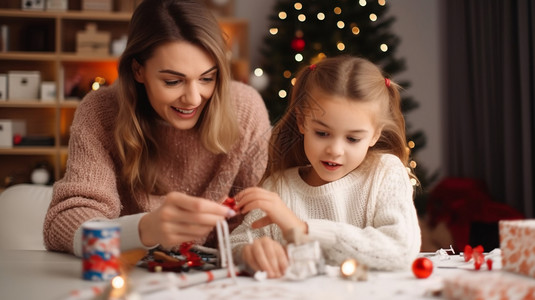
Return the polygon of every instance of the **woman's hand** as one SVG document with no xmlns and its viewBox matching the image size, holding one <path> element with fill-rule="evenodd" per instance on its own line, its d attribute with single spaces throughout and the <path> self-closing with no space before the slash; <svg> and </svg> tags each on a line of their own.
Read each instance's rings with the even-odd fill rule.
<svg viewBox="0 0 535 300">
<path fill-rule="evenodd" d="M 278 194 L 258 187 L 252 187 L 244 190 L 237 194 L 235 198 L 238 203 L 238 208 L 241 213 L 245 214 L 254 209 L 260 209 L 266 213 L 266 216 L 256 221 L 252 225 L 253 228 L 259 228 L 274 223 L 278 225 L 283 233 L 291 229 L 299 230 L 304 233 L 307 233 L 307 227 L 306 223 L 299 219 L 282 201 Z"/>
<path fill-rule="evenodd" d="M 192 196 L 177 192 L 171 192 L 164 196 L 163 202 L 159 208 L 143 216 L 139 223 L 139 229 L 140 239 L 143 244 L 148 247 L 159 244 L 166 249 L 179 245 L 182 243 L 206 237 L 217 223 L 219 221 L 235 215 L 235 213 L 232 209 L 209 200 Z"/>
<path fill-rule="evenodd" d="M 258 239 L 257 239 L 251 244 L 245 245 L 242 251 L 242 259 L 249 267 L 255 271 L 265 271 L 269 278 L 278 278 L 283 276 L 288 265 L 288 259 L 285 250 L 281 244 L 268 237 L 263 237 Z"/>
</svg>

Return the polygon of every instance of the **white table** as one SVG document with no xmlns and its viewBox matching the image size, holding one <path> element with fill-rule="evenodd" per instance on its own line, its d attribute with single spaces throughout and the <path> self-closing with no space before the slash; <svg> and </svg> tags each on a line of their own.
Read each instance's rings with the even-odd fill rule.
<svg viewBox="0 0 535 300">
<path fill-rule="evenodd" d="M 332 300 L 343 299 L 431 299 L 435 300 L 438 298 L 426 295 L 426 291 L 440 288 L 444 277 L 453 276 L 458 272 L 468 272 L 465 270 L 450 268 L 435 268 L 433 274 L 428 279 L 416 279 L 410 271 L 402 272 L 370 272 L 368 281 L 360 282 L 353 282 L 338 278 L 332 278 L 325 276 L 319 276 L 297 282 L 281 280 L 272 280 L 258 281 L 248 277 L 238 277 L 236 285 L 228 278 L 194 286 L 176 291 L 166 290 L 142 296 L 144 300 L 159 299 L 189 299 L 194 300 L 209 299 L 213 300 L 220 299 L 324 299 Z M 86 281 L 81 278 L 81 260 L 71 255 L 44 251 L 0 251 L 0 299 L 10 300 L 23 299 L 56 300 L 65 299 L 70 291 L 77 289 L 86 289 L 95 286 L 95 282 Z M 131 275 L 133 281 L 145 280 L 157 274 L 151 273 L 144 269 L 136 268 Z"/>
</svg>

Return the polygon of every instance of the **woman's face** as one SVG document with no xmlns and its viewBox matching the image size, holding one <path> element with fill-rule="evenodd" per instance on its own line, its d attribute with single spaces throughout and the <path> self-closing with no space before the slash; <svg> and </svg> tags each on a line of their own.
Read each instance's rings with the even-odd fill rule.
<svg viewBox="0 0 535 300">
<path fill-rule="evenodd" d="M 310 94 L 309 105 L 310 109 L 299 123 L 299 130 L 304 136 L 304 147 L 305 153 L 313 169 L 303 178 L 309 185 L 317 186 L 340 179 L 358 167 L 364 160 L 369 148 L 375 144 L 380 135 L 381 131 L 376 128 L 375 117 L 377 109 L 373 104 L 330 95 L 315 90 Z"/>
<path fill-rule="evenodd" d="M 215 90 L 218 68 L 213 58 L 201 48 L 188 42 L 181 41 L 165 43 L 156 48 L 151 58 L 146 61 L 143 66 L 134 61 L 133 66 L 136 81 L 145 85 L 146 90 L 150 104 L 160 117 L 177 129 L 185 130 L 193 128 L 197 123 L 202 112 Z"/>
</svg>

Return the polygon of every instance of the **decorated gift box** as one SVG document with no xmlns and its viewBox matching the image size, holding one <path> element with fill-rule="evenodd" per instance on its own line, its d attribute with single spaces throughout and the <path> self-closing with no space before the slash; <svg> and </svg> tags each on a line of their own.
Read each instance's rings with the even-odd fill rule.
<svg viewBox="0 0 535 300">
<path fill-rule="evenodd" d="M 502 252 L 502 260 L 503 270 L 510 271 L 528 276 L 535 277 L 535 219 L 529 220 L 500 221 L 499 225 L 500 245 Z"/>
<path fill-rule="evenodd" d="M 447 299 L 452 300 L 494 300 L 533 299 L 535 292 L 535 280 L 519 275 L 507 272 L 499 271 L 469 271 L 464 273 L 453 276 L 444 280 L 443 296 Z"/>
</svg>

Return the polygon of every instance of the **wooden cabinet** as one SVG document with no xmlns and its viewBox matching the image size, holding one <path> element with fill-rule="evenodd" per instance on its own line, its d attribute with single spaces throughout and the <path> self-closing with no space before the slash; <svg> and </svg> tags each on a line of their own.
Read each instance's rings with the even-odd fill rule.
<svg viewBox="0 0 535 300">
<path fill-rule="evenodd" d="M 0 25 L 6 25 L 9 29 L 8 50 L 0 52 L 0 74 L 6 74 L 10 71 L 18 70 L 25 71 L 40 71 L 42 81 L 54 82 L 56 89 L 56 96 L 54 100 L 45 102 L 38 99 L 15 99 L 0 100 L 0 119 L 17 119 L 24 120 L 26 124 L 26 135 L 34 137 L 53 137 L 53 144 L 45 146 L 17 146 L 10 148 L 0 148 L 0 190 L 8 184 L 30 182 L 30 174 L 37 165 L 43 163 L 49 166 L 53 180 L 61 179 L 65 170 L 70 125 L 81 97 L 90 90 L 92 84 L 96 77 L 103 77 L 110 85 L 117 77 L 117 56 L 110 55 L 82 55 L 76 52 L 76 33 L 86 28 L 87 22 L 95 23 L 99 31 L 109 32 L 112 40 L 119 39 L 126 34 L 131 12 L 123 11 L 103 12 L 81 11 L 81 0 L 69 2 L 69 11 L 29 11 L 20 9 L 20 0 L 8 0 L 0 3 Z M 223 30 L 227 36 L 233 74 L 236 79 L 246 82 L 249 72 L 248 21 L 222 16 L 219 21 Z"/>
</svg>

